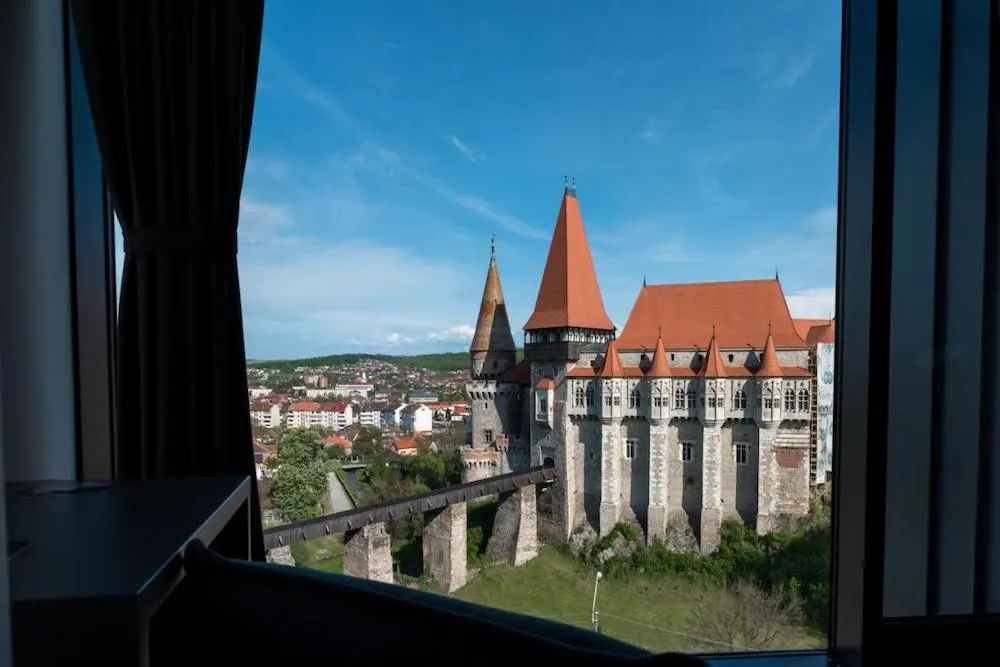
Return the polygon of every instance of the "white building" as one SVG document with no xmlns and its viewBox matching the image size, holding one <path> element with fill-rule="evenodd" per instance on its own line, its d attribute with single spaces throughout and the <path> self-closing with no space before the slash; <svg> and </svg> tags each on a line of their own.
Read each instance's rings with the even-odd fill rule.
<svg viewBox="0 0 1000 667">
<path fill-rule="evenodd" d="M 266 428 L 271 428 L 279 426 L 281 421 L 281 412 L 280 405 L 263 402 L 257 402 L 250 405 L 250 414 L 251 422 L 255 425 Z"/>
<path fill-rule="evenodd" d="M 273 391 L 271 388 L 263 387 L 252 387 L 248 389 L 250 399 L 258 398 L 269 395 Z"/>
<path fill-rule="evenodd" d="M 307 401 L 301 401 L 292 404 L 286 416 L 286 425 L 293 428 L 301 428 L 314 426 L 329 427 L 324 422 L 324 416 L 320 409 L 320 404 L 315 402 Z"/>
<path fill-rule="evenodd" d="M 366 401 L 359 406 L 356 416 L 357 423 L 363 426 L 368 426 L 380 428 L 382 424 L 382 411 L 387 405 L 383 402 Z"/>
<path fill-rule="evenodd" d="M 433 411 L 424 404 L 420 403 L 411 403 L 402 408 L 399 413 L 400 424 L 404 431 L 410 433 L 428 433 L 432 431 L 433 425 Z"/>
</svg>

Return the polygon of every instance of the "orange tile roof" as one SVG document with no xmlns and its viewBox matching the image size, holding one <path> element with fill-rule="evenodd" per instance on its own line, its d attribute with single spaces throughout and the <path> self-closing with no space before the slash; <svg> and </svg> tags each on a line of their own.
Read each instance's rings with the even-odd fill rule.
<svg viewBox="0 0 1000 667">
<path fill-rule="evenodd" d="M 766 339 L 759 365 L 755 372 L 756 375 L 763 377 L 779 377 L 784 375 L 782 368 L 778 365 L 776 349 L 773 338 L 770 332 Z"/>
<path fill-rule="evenodd" d="M 832 322 L 827 324 L 812 327 L 805 341 L 810 345 L 827 344 L 831 344 L 835 343 L 835 326 Z"/>
<path fill-rule="evenodd" d="M 316 411 L 320 410 L 320 404 L 316 402 L 303 401 L 292 404 L 289 410 L 293 412 Z"/>
<path fill-rule="evenodd" d="M 492 350 L 512 351 L 516 349 L 512 334 L 494 253 L 491 249 L 491 255 L 478 318 L 473 339 L 470 348 L 470 352 L 482 352 Z"/>
<path fill-rule="evenodd" d="M 499 381 L 520 384 L 529 384 L 531 377 L 531 365 L 529 359 L 524 359 L 500 375 Z"/>
<path fill-rule="evenodd" d="M 335 434 L 325 436 L 322 440 L 323 442 L 329 444 L 335 444 L 345 448 L 352 448 L 352 442 L 346 438 Z"/>
<path fill-rule="evenodd" d="M 403 450 L 414 449 L 418 447 L 417 443 L 415 439 L 411 437 L 404 437 L 395 441 L 394 446 L 396 450 Z"/>
<path fill-rule="evenodd" d="M 713 329 L 713 334 L 702 364 L 698 374 L 707 378 L 717 378 L 726 377 L 727 373 L 721 357 L 715 334 Z"/>
<path fill-rule="evenodd" d="M 624 377 L 625 373 L 620 360 L 617 350 L 617 343 L 613 338 L 608 344 L 605 354 L 603 364 L 598 374 L 603 377 Z"/>
<path fill-rule="evenodd" d="M 575 190 L 566 187 L 562 200 L 540 285 L 534 311 L 523 327 L 525 331 L 551 328 L 574 327 L 613 331 L 615 327 L 606 313 Z"/>
<path fill-rule="evenodd" d="M 651 285 L 642 287 L 626 323 L 618 339 L 620 350 L 638 350 L 652 347 L 661 329 L 666 349 L 693 349 L 698 347 L 715 325 L 718 345 L 721 349 L 745 349 L 748 345 L 759 349 L 763 344 L 770 325 L 775 345 L 781 348 L 802 348 L 807 346 L 796 330 L 779 283 L 776 279 L 685 284 Z"/>
<path fill-rule="evenodd" d="M 796 331 L 803 340 L 806 340 L 810 329 L 816 326 L 830 324 L 832 320 L 825 319 L 805 318 L 793 318 L 793 324 L 796 330 Z"/>
<path fill-rule="evenodd" d="M 660 378 L 668 377 L 672 375 L 670 366 L 667 360 L 664 346 L 662 336 L 658 334 L 656 345 L 650 365 L 646 373 L 647 377 Z"/>
<path fill-rule="evenodd" d="M 555 383 L 552 378 L 548 377 L 542 377 L 536 384 L 534 388 L 544 390 L 550 390 L 555 388 Z"/>
</svg>

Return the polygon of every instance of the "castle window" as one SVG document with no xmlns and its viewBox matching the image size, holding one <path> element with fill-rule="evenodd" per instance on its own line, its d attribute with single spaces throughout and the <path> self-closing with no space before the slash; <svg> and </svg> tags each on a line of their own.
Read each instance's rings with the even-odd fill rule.
<svg viewBox="0 0 1000 667">
<path fill-rule="evenodd" d="M 693 388 L 689 388 L 687 392 L 687 405 L 690 407 L 697 407 L 697 391 Z"/>
<path fill-rule="evenodd" d="M 734 444 L 734 454 L 737 465 L 749 465 L 749 444 L 744 442 L 739 442 Z"/>
<path fill-rule="evenodd" d="M 712 408 L 716 408 L 717 406 L 717 401 L 718 399 L 714 396 L 712 396 L 708 398 L 708 407 Z"/>
<path fill-rule="evenodd" d="M 694 447 L 692 442 L 682 442 L 680 446 L 681 446 L 681 462 L 693 462 L 693 451 Z"/>
<path fill-rule="evenodd" d="M 684 409 L 686 406 L 686 401 L 685 399 L 686 395 L 684 391 L 681 387 L 677 387 L 675 391 L 674 398 L 674 409 Z"/>
<path fill-rule="evenodd" d="M 675 355 L 676 354 L 672 353 L 670 355 L 670 360 L 673 361 L 675 360 Z"/>
<path fill-rule="evenodd" d="M 616 407 L 620 407 L 621 403 L 621 398 L 616 392 L 613 397 L 613 405 Z"/>
<path fill-rule="evenodd" d="M 741 389 L 737 389 L 733 396 L 733 410 L 742 410 L 746 408 L 746 397 L 745 392 Z"/>
<path fill-rule="evenodd" d="M 801 411 L 808 411 L 810 406 L 809 396 L 809 392 L 804 389 L 800 389 L 798 396 L 798 409 Z"/>
<path fill-rule="evenodd" d="M 545 393 L 538 393 L 538 412 L 544 415 L 547 411 L 547 397 Z"/>
<path fill-rule="evenodd" d="M 734 355 L 732 354 L 728 354 L 728 361 L 730 362 L 734 362 Z"/>
<path fill-rule="evenodd" d="M 661 396 L 658 395 L 653 398 L 653 405 L 658 408 L 662 407 L 662 400 Z"/>
<path fill-rule="evenodd" d="M 638 440 L 633 438 L 628 438 L 625 442 L 625 459 L 631 460 L 635 458 L 637 448 Z"/>
<path fill-rule="evenodd" d="M 574 397 L 575 407 L 584 407 L 585 403 L 585 395 L 584 388 L 578 384 L 575 389 L 574 393 Z"/>
<path fill-rule="evenodd" d="M 763 399 L 764 408 L 769 410 L 774 409 L 775 400 L 772 396 L 768 396 Z"/>
<path fill-rule="evenodd" d="M 604 396 L 604 405 L 607 407 L 611 407 L 612 403 L 612 397 L 611 395 L 606 393 Z"/>
<path fill-rule="evenodd" d="M 796 407 L 796 395 L 794 389 L 786 389 L 784 396 L 784 409 L 787 411 L 794 411 Z"/>
<path fill-rule="evenodd" d="M 641 404 L 641 393 L 639 388 L 635 387 L 629 394 L 629 408 L 638 408 Z"/>
<path fill-rule="evenodd" d="M 492 429 L 484 429 L 483 434 L 485 442 L 493 442 L 494 438 Z"/>
<path fill-rule="evenodd" d="M 594 388 L 592 383 L 588 383 L 586 390 L 586 403 L 587 407 L 592 407 L 594 404 Z"/>
</svg>

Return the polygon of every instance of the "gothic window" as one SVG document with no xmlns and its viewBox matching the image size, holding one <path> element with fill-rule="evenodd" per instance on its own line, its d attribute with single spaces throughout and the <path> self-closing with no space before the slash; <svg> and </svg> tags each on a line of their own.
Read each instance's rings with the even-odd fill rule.
<svg viewBox="0 0 1000 667">
<path fill-rule="evenodd" d="M 809 392 L 805 389 L 800 389 L 798 396 L 798 409 L 801 411 L 808 411 L 810 406 L 809 396 Z"/>
<path fill-rule="evenodd" d="M 633 438 L 629 438 L 625 440 L 625 458 L 629 460 L 635 459 L 638 441 L 638 440 Z"/>
<path fill-rule="evenodd" d="M 605 393 L 604 396 L 604 405 L 607 407 L 611 407 L 612 403 L 612 397 L 609 393 Z"/>
<path fill-rule="evenodd" d="M 739 442 L 734 444 L 734 454 L 737 465 L 749 465 L 749 444 L 744 442 Z"/>
<path fill-rule="evenodd" d="M 693 443 L 687 442 L 681 442 L 681 462 L 689 462 L 693 461 L 693 450 L 694 448 Z"/>
<path fill-rule="evenodd" d="M 653 405 L 658 408 L 662 407 L 662 399 L 660 395 L 656 395 L 653 399 Z"/>
<path fill-rule="evenodd" d="M 483 434 L 485 442 L 493 442 L 494 438 L 493 435 L 493 431 L 490 429 L 484 429 Z"/>
<path fill-rule="evenodd" d="M 786 389 L 784 396 L 784 409 L 787 411 L 794 411 L 796 406 L 796 395 L 794 389 L 788 388 L 790 389 Z"/>
<path fill-rule="evenodd" d="M 746 396 L 744 390 L 738 389 L 734 392 L 733 399 L 733 410 L 742 410 L 746 408 Z"/>
<path fill-rule="evenodd" d="M 769 410 L 774 408 L 775 399 L 769 395 L 763 399 L 764 408 Z"/>
<path fill-rule="evenodd" d="M 686 406 L 686 395 L 684 391 L 681 387 L 677 387 L 675 391 L 674 398 L 674 409 L 684 409 Z"/>
<path fill-rule="evenodd" d="M 574 395 L 575 399 L 575 407 L 584 407 L 585 403 L 585 392 L 583 386 L 578 384 L 575 389 Z"/>
<path fill-rule="evenodd" d="M 592 407 L 594 404 L 594 389 L 593 384 L 588 384 L 586 391 L 586 403 L 587 407 Z"/>
<path fill-rule="evenodd" d="M 635 387 L 629 394 L 629 408 L 638 408 L 641 404 L 641 393 L 639 388 Z"/>
</svg>

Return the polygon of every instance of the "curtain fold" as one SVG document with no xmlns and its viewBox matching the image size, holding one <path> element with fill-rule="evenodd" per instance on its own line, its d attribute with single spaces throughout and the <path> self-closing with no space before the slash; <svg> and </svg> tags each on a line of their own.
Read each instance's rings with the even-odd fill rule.
<svg viewBox="0 0 1000 667">
<path fill-rule="evenodd" d="M 82 66 L 107 179 L 125 243 L 118 329 L 116 473 L 122 478 L 192 477 L 239 474 L 255 479 L 248 404 L 236 237 L 240 200 L 255 98 L 263 16 L 263 0 L 70 0 Z M 264 558 L 258 495 L 252 491 L 252 556 L 259 561 Z"/>
</svg>

